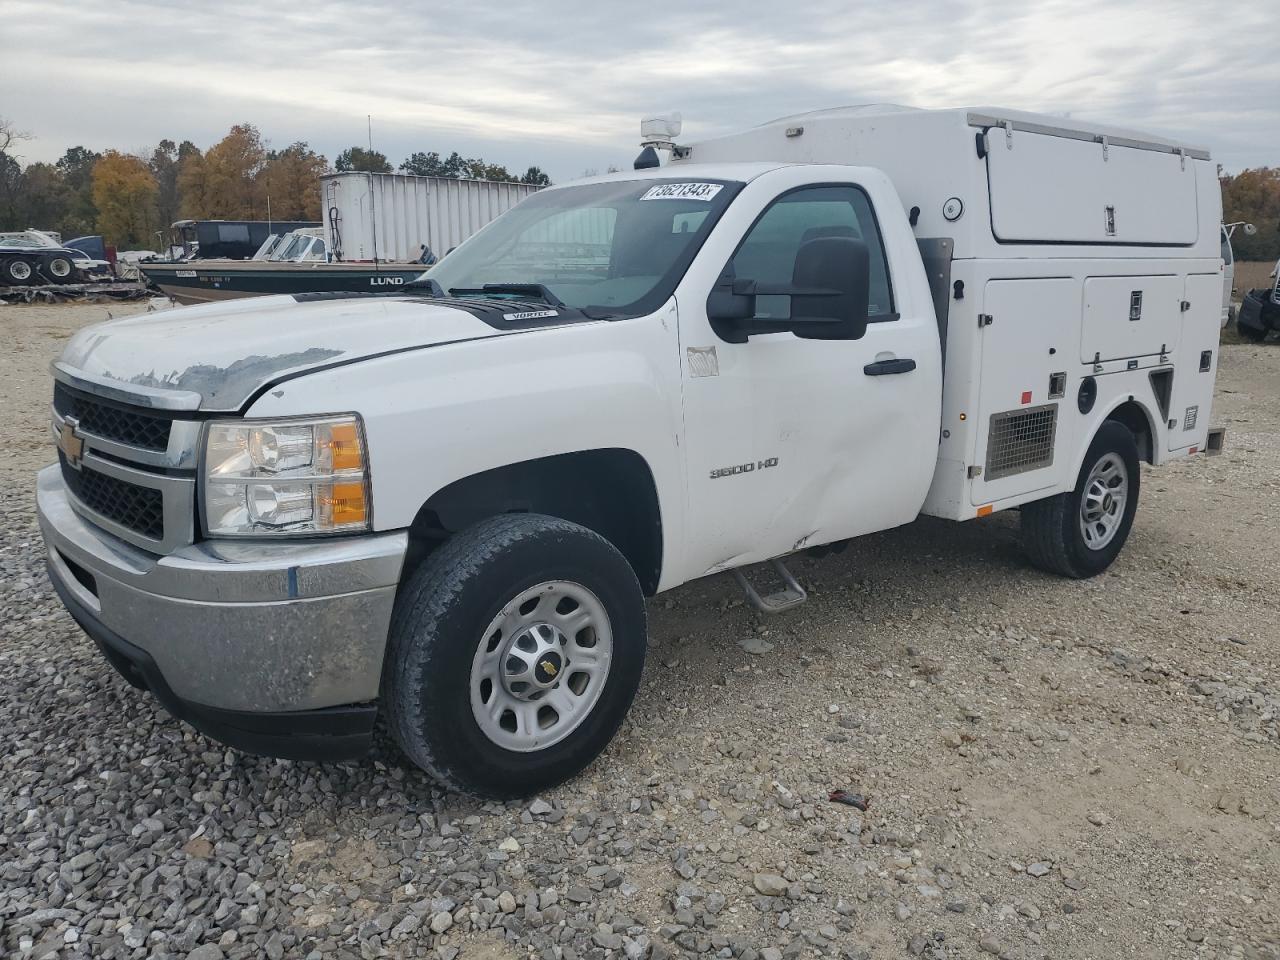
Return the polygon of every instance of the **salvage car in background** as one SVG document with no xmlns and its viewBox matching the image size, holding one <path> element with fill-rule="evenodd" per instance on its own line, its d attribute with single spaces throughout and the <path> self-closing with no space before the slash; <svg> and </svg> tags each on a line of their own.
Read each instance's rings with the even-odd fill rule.
<svg viewBox="0 0 1280 960">
<path fill-rule="evenodd" d="M 1270 287 L 1252 289 L 1244 296 L 1240 310 L 1237 316 L 1237 328 L 1242 336 L 1256 342 L 1262 342 L 1271 332 L 1280 332 L 1280 260 L 1270 274 Z"/>
<path fill-rule="evenodd" d="M 79 282 L 77 276 L 77 254 L 63 246 L 55 236 L 39 230 L 30 229 L 22 232 L 0 233 L 0 286 L 29 286 L 49 284 L 63 284 Z"/>
</svg>

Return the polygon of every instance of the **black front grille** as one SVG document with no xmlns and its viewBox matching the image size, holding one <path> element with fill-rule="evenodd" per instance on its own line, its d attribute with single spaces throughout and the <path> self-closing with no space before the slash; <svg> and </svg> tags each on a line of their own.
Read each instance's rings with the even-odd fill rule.
<svg viewBox="0 0 1280 960">
<path fill-rule="evenodd" d="M 62 416 L 76 418 L 81 432 L 119 443 L 155 451 L 165 451 L 168 446 L 171 424 L 168 418 L 113 405 L 73 390 L 60 383 L 55 383 L 54 408 Z"/>
<path fill-rule="evenodd" d="M 68 465 L 60 451 L 59 458 L 63 479 L 70 493 L 90 510 L 142 536 L 159 541 L 164 538 L 163 495 L 161 491 L 120 480 L 85 467 L 74 469 Z"/>
</svg>

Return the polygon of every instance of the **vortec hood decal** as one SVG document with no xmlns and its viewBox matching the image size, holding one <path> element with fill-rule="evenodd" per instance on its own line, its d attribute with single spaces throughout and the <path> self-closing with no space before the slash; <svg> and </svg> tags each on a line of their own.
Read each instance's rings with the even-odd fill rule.
<svg viewBox="0 0 1280 960">
<path fill-rule="evenodd" d="M 557 310 L 537 310 L 531 311 L 508 313 L 502 315 L 504 320 L 511 321 L 518 321 L 547 318 L 560 316 Z"/>
</svg>

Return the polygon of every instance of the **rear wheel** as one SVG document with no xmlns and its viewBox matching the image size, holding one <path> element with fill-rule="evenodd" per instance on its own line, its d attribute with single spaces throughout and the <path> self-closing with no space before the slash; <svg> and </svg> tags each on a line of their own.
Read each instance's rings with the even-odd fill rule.
<svg viewBox="0 0 1280 960">
<path fill-rule="evenodd" d="M 73 264 L 69 257 L 59 255 L 55 255 L 46 259 L 42 265 L 44 274 L 53 282 L 59 283 L 66 282 L 73 272 Z"/>
<path fill-rule="evenodd" d="M 1140 477 L 1137 447 L 1132 432 L 1119 422 L 1106 421 L 1090 445 L 1073 491 L 1024 505 L 1021 511 L 1021 524 L 1024 547 L 1033 564 L 1047 571 L 1074 578 L 1087 578 L 1102 572 L 1115 560 L 1129 535 L 1138 504 Z"/>
<path fill-rule="evenodd" d="M 391 732 L 409 758 L 447 786 L 486 796 L 506 798 L 530 795 L 575 776 L 603 750 L 622 722 L 638 686 L 645 654 L 645 611 L 642 593 L 631 566 L 611 544 L 584 527 L 551 517 L 523 514 L 492 517 L 458 534 L 430 555 L 402 586 L 391 630 L 383 690 Z"/>
<path fill-rule="evenodd" d="M 15 258 L 7 261 L 0 267 L 6 280 L 15 285 L 24 285 L 30 282 L 34 272 L 30 263 L 24 259 Z"/>
</svg>

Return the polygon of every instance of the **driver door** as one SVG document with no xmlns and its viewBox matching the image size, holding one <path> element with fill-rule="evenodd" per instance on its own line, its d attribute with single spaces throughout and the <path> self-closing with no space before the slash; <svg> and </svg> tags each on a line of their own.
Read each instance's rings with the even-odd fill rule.
<svg viewBox="0 0 1280 960">
<path fill-rule="evenodd" d="M 789 296 L 758 296 L 754 313 L 782 327 L 735 344 L 716 335 L 707 317 L 706 302 L 683 297 L 679 303 L 687 471 L 687 547 L 691 577 L 906 523 L 916 517 L 930 481 L 937 451 L 939 345 L 930 301 L 901 316 L 898 305 L 923 299 L 896 297 L 885 246 L 869 194 L 855 183 L 806 186 L 788 190 L 766 202 L 728 264 L 736 278 L 783 286 L 790 284 L 800 245 L 821 236 L 849 236 L 863 241 L 870 249 L 869 321 L 865 335 L 858 339 L 803 339 L 784 327 L 790 312 Z"/>
</svg>

